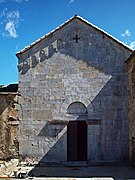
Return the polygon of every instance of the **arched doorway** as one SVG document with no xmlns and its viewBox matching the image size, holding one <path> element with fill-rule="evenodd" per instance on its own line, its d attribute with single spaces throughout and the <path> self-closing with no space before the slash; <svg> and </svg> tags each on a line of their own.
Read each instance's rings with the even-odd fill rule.
<svg viewBox="0 0 135 180">
<path fill-rule="evenodd" d="M 87 159 L 87 125 L 85 120 L 78 120 L 74 121 L 70 121 L 68 124 L 67 129 L 67 160 L 70 161 L 86 161 Z M 79 102 L 75 102 L 68 106 L 68 108 L 67 113 L 71 115 L 78 115 L 78 117 L 82 115 L 86 115 L 87 113 L 87 109 L 83 103 Z"/>
</svg>

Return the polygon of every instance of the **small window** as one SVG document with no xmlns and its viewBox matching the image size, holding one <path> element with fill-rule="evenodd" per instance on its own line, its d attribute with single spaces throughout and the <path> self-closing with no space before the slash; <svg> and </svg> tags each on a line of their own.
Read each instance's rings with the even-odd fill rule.
<svg viewBox="0 0 135 180">
<path fill-rule="evenodd" d="M 67 112 L 68 114 L 79 115 L 87 114 L 87 110 L 84 104 L 80 102 L 75 102 L 71 104 L 70 104 L 67 110 Z"/>
</svg>

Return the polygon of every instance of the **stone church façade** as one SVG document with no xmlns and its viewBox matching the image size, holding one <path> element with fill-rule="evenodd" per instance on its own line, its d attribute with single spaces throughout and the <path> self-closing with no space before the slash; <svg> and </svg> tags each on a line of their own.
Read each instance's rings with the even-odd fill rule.
<svg viewBox="0 0 135 180">
<path fill-rule="evenodd" d="M 79 16 L 75 16 L 48 34 L 44 36 L 16 54 L 18 58 L 19 84 L 19 100 L 20 106 L 19 115 L 20 123 L 19 152 L 21 157 L 34 157 L 40 164 L 61 164 L 66 165 L 72 163 L 83 161 L 89 164 L 102 164 L 106 163 L 117 164 L 127 163 L 129 160 L 129 129 L 128 106 L 128 70 L 126 61 L 132 53 L 132 50 L 105 32 L 85 20 Z"/>
</svg>

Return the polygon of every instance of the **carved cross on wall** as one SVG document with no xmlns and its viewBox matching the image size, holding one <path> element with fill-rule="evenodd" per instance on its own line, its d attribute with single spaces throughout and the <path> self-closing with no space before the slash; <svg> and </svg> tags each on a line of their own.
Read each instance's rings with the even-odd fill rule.
<svg viewBox="0 0 135 180">
<path fill-rule="evenodd" d="M 72 39 L 77 41 L 76 42 L 77 44 L 79 39 L 80 39 L 77 34 L 76 34 L 74 38 Z"/>
</svg>

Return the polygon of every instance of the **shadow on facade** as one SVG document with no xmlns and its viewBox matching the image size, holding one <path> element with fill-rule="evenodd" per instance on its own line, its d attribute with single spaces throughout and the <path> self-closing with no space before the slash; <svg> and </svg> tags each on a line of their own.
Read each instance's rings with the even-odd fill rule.
<svg viewBox="0 0 135 180">
<path fill-rule="evenodd" d="M 51 142 L 52 140 L 50 149 L 45 155 L 32 170 L 29 174 L 31 176 L 36 176 L 38 177 L 43 175 L 43 171 L 39 167 L 45 166 L 47 167 L 52 165 L 55 166 L 63 165 L 63 161 L 62 157 L 65 152 L 66 155 L 67 147 L 64 143 L 67 139 L 67 129 L 66 129 L 68 122 L 72 120 L 79 121 L 85 120 L 91 125 L 100 125 L 99 132 L 99 139 L 97 143 L 98 148 L 96 153 L 97 159 L 94 161 L 97 161 L 97 165 L 120 165 L 129 163 L 128 158 L 128 132 L 127 128 L 128 128 L 127 114 L 126 109 L 128 108 L 126 103 L 127 99 L 126 100 L 127 96 L 125 96 L 126 90 L 120 82 L 124 82 L 124 78 L 121 74 L 120 76 L 113 76 L 100 91 L 90 104 L 86 108 L 90 110 L 91 106 L 92 108 L 91 114 L 79 115 L 76 119 L 69 117 L 70 119 L 66 121 L 61 122 L 61 121 L 48 122 L 45 126 L 41 131 L 38 136 L 46 136 Z M 54 174 L 57 177 L 61 177 L 66 176 L 66 172 L 64 175 L 61 171 Z M 52 172 L 49 174 L 47 174 L 48 177 L 53 175 L 53 169 L 52 171 L 50 166 L 49 172 Z M 81 174 L 75 173 L 75 177 L 82 177 Z M 118 85 L 111 90 L 112 84 L 116 84 Z M 72 173 L 68 173 L 66 177 L 72 177 Z M 59 151 L 61 146 L 63 153 L 62 156 Z M 105 174 L 103 176 L 99 174 L 99 177 L 103 177 L 110 176 Z M 71 171 L 71 167 L 69 170 L 67 167 L 67 171 Z M 55 124 L 56 129 L 52 128 Z M 92 177 L 97 175 L 95 173 Z M 54 143 L 52 142 L 54 138 Z M 58 129 L 57 127 L 58 124 Z M 118 148 L 119 145 L 119 150 Z"/>
</svg>

